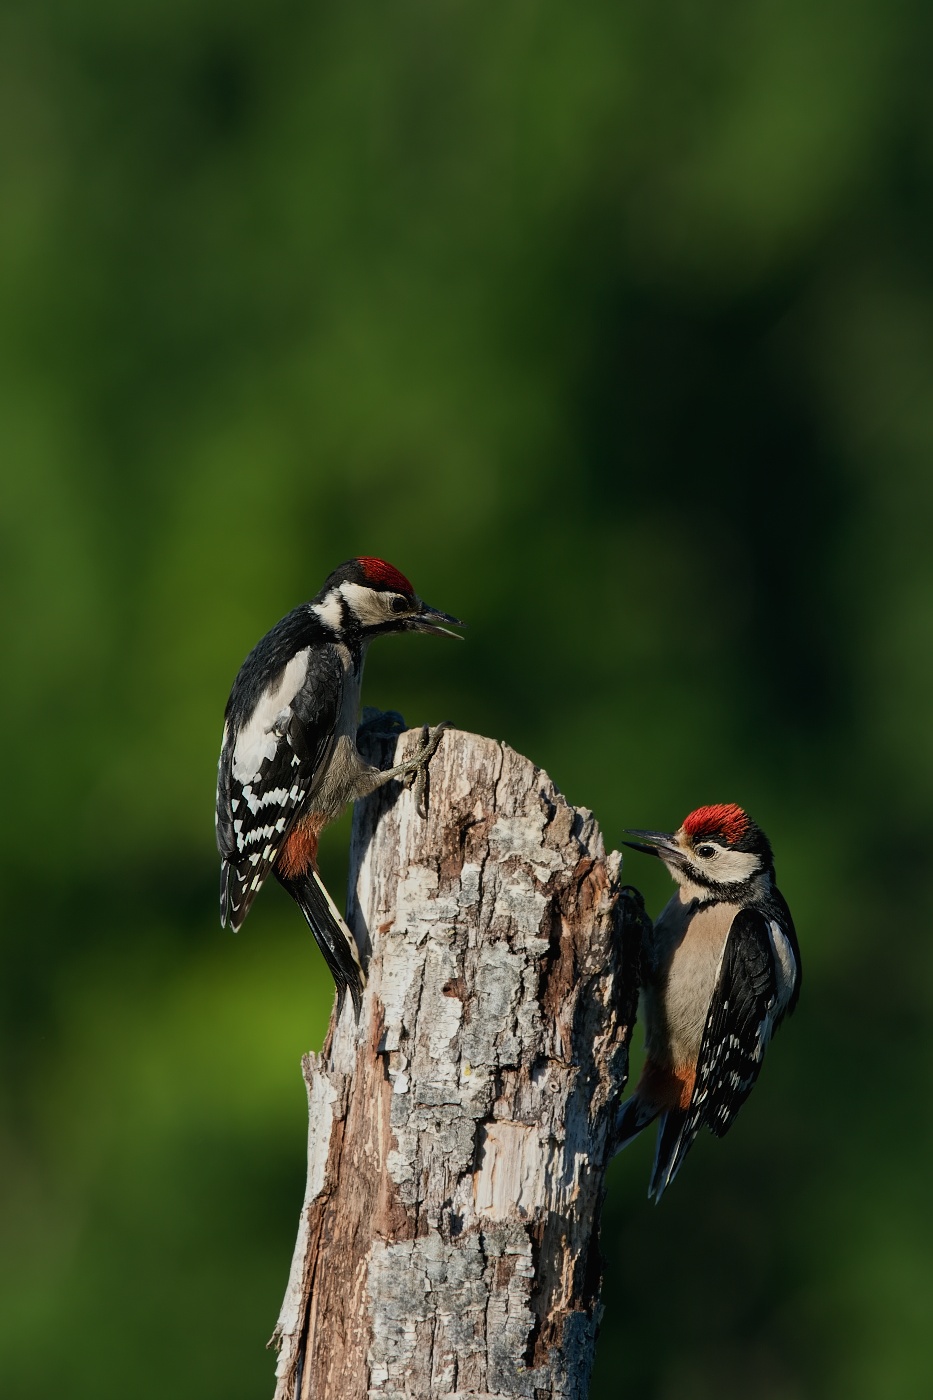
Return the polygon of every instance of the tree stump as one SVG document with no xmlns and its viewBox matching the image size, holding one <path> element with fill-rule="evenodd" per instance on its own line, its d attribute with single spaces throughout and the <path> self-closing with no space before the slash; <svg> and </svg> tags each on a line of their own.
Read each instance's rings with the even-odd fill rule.
<svg viewBox="0 0 933 1400">
<path fill-rule="evenodd" d="M 279 1347 L 275 1400 L 466 1399 L 586 1400 L 598 1323 L 601 1276 L 598 1229 L 614 1106 L 625 1084 L 641 931 L 640 902 L 619 884 L 620 856 L 606 854 L 592 813 L 569 806 L 544 772 L 502 743 L 450 729 L 431 762 L 427 818 L 419 815 L 416 792 L 392 784 L 357 805 L 353 825 L 348 916 L 370 976 L 358 1023 L 347 1000 L 321 1051 L 302 1060 L 310 1113 L 307 1186 L 286 1297 L 273 1340 Z M 383 767 L 413 751 L 419 734 L 366 739 L 369 759 Z"/>
</svg>

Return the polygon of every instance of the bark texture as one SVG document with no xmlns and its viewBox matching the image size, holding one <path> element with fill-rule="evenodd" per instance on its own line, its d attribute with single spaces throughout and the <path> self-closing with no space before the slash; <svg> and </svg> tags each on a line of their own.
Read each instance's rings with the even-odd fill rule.
<svg viewBox="0 0 933 1400">
<path fill-rule="evenodd" d="M 363 950 L 370 978 L 358 1024 L 347 1001 L 321 1052 L 303 1059 L 310 1114 L 307 1187 L 288 1287 L 274 1339 L 279 1347 L 276 1400 L 344 1400 L 458 1397 L 479 1400 L 586 1400 L 598 1321 L 601 1274 L 598 1231 L 613 1107 L 625 1083 L 641 927 L 639 902 L 619 885 L 620 856 L 607 856 L 592 813 L 569 806 L 543 771 L 501 743 L 451 729 L 431 762 L 428 816 L 420 817 L 415 793 L 391 784 L 357 806 L 353 825 L 348 920 Z M 383 767 L 413 751 L 419 736 L 410 731 L 397 739 L 371 739 L 369 757 Z"/>
</svg>

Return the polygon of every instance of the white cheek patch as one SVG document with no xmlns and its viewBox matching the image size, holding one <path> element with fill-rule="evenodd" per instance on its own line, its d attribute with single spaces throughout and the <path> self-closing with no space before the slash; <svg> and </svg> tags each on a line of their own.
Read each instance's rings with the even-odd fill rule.
<svg viewBox="0 0 933 1400">
<path fill-rule="evenodd" d="M 366 587 L 350 582 L 345 582 L 340 586 L 340 590 L 354 614 L 363 625 L 378 625 L 393 616 L 390 606 L 391 595 L 378 592 Z"/>
<path fill-rule="evenodd" d="M 760 864 L 759 859 L 754 853 L 724 850 L 717 858 L 703 863 L 702 868 L 707 871 L 714 880 L 724 884 L 747 881 L 758 869 Z"/>
<path fill-rule="evenodd" d="M 238 734 L 233 754 L 232 773 L 239 783 L 248 783 L 257 777 L 263 762 L 272 758 L 281 740 L 275 729 L 282 727 L 291 713 L 288 707 L 303 684 L 307 674 L 309 652 L 307 648 L 295 655 L 285 668 L 277 683 L 264 692 L 249 719 Z"/>
</svg>

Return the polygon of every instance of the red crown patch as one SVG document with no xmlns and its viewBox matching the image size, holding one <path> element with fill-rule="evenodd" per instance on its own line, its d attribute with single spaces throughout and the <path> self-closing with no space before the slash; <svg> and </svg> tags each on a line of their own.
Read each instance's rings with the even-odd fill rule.
<svg viewBox="0 0 933 1400">
<path fill-rule="evenodd" d="M 740 841 L 749 829 L 750 821 L 745 812 L 737 804 L 719 804 L 699 808 L 688 815 L 683 824 L 685 831 L 695 840 L 703 836 L 724 835 L 729 844 L 733 845 Z"/>
<path fill-rule="evenodd" d="M 406 594 L 414 594 L 414 590 L 408 579 L 395 568 L 385 561 L 372 557 L 358 557 L 357 562 L 361 567 L 365 576 L 369 581 Z"/>
</svg>

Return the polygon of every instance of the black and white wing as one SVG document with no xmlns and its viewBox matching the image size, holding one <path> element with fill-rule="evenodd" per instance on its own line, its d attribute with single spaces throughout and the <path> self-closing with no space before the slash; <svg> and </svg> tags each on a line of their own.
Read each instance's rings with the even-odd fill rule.
<svg viewBox="0 0 933 1400">
<path fill-rule="evenodd" d="M 792 925 L 786 931 L 779 922 L 756 908 L 744 908 L 735 916 L 725 945 L 719 975 L 705 1025 L 690 1105 L 685 1111 L 669 1114 L 660 1134 L 650 1193 L 658 1197 L 673 1179 L 701 1127 L 707 1127 L 717 1138 L 725 1135 L 755 1084 L 766 1050 L 776 1026 L 794 1004 L 799 986 L 799 957 Z"/>
<path fill-rule="evenodd" d="M 301 811 L 313 793 L 332 751 L 343 692 L 344 668 L 334 646 L 312 646 L 297 652 L 256 696 L 245 667 L 234 686 L 228 707 L 218 774 L 216 817 L 217 843 L 222 858 L 220 907 L 221 923 L 238 930 Z"/>
</svg>

